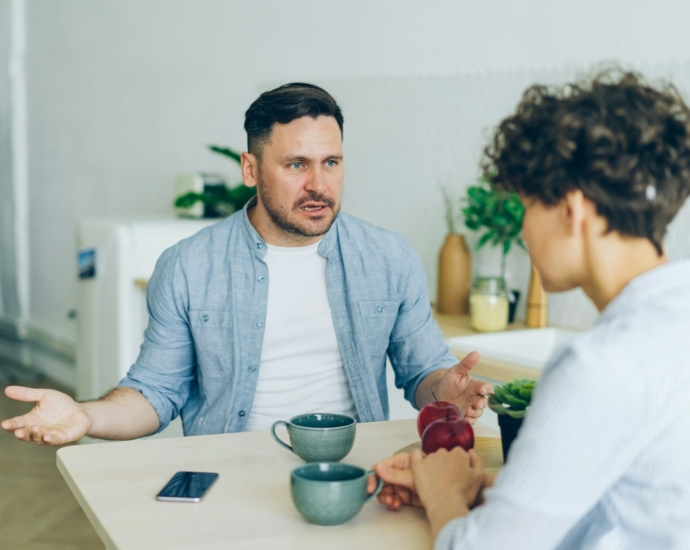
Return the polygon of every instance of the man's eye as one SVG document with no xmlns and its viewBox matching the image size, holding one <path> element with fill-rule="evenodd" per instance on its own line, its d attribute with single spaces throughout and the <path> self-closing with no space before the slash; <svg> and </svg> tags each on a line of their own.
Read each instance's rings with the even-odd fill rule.
<svg viewBox="0 0 690 550">
<path fill-rule="evenodd" d="M 299 162 L 295 162 L 290 165 L 295 169 L 301 169 L 303 165 L 303 163 Z"/>
<path fill-rule="evenodd" d="M 329 167 L 333 167 L 337 165 L 336 161 L 332 160 L 328 160 L 326 163 L 326 165 Z"/>
</svg>

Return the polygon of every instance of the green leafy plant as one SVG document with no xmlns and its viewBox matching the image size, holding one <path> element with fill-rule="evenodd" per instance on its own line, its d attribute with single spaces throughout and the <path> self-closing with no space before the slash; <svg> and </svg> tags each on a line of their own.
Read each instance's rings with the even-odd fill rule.
<svg viewBox="0 0 690 550">
<path fill-rule="evenodd" d="M 526 378 L 522 378 L 494 387 L 494 393 L 488 397 L 489 407 L 495 412 L 500 415 L 507 415 L 519 419 L 524 418 L 527 409 L 531 402 L 533 392 L 536 386 L 536 381 Z"/>
<path fill-rule="evenodd" d="M 241 183 L 231 188 L 224 186 L 215 186 L 212 190 L 199 193 L 193 191 L 180 195 L 175 199 L 174 206 L 178 208 L 189 208 L 200 201 L 202 204 L 211 206 L 222 215 L 227 216 L 243 208 L 246 203 L 256 194 L 256 189 L 252 187 L 248 187 Z M 223 147 L 215 145 L 209 145 L 209 150 L 227 157 L 234 161 L 241 166 L 241 154 L 228 147 Z"/>
<path fill-rule="evenodd" d="M 520 237 L 524 208 L 517 194 L 500 191 L 492 188 L 486 175 L 479 179 L 478 185 L 468 187 L 466 196 L 463 200 L 464 206 L 461 210 L 465 224 L 470 230 L 483 232 L 476 245 L 477 251 L 488 243 L 494 246 L 500 246 L 502 251 L 501 264 L 501 277 L 505 276 L 505 260 L 513 244 L 525 248 L 523 241 Z"/>
</svg>

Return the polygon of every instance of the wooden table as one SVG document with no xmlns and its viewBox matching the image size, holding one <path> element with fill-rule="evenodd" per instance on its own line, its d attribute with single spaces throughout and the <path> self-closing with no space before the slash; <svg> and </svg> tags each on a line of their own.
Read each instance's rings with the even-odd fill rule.
<svg viewBox="0 0 690 550">
<path fill-rule="evenodd" d="M 299 458 L 278 446 L 267 431 L 69 446 L 58 450 L 57 466 L 107 548 L 132 549 L 173 548 L 267 548 L 274 549 L 373 548 L 418 549 L 432 546 L 423 510 L 408 507 L 393 513 L 376 502 L 367 503 L 358 516 L 341 526 L 323 527 L 312 525 L 302 518 L 292 504 L 289 488 L 290 471 L 303 463 Z M 374 463 L 419 440 L 414 420 L 358 424 L 354 448 L 343 461 L 369 469 Z M 196 504 L 155 501 L 155 495 L 175 472 L 181 470 L 218 472 L 221 476 L 201 503 Z M 500 468 L 502 460 L 498 433 L 478 424 L 475 431 L 477 450 L 489 470 Z"/>
</svg>

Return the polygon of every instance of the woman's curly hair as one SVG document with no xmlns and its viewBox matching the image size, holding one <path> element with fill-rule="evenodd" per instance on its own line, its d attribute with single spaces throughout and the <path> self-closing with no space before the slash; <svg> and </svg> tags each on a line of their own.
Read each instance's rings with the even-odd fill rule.
<svg viewBox="0 0 690 550">
<path fill-rule="evenodd" d="M 610 68 L 589 80 L 558 88 L 536 85 L 526 90 L 516 112 L 501 122 L 491 142 L 486 148 L 482 166 L 495 187 L 537 199 L 548 205 L 555 205 L 570 191 L 578 189 L 596 205 L 598 213 L 608 220 L 608 229 L 624 235 L 650 239 L 660 256 L 667 227 L 690 193 L 690 110 L 675 87 L 665 83 L 658 89 L 649 85 L 641 75 Z"/>
</svg>

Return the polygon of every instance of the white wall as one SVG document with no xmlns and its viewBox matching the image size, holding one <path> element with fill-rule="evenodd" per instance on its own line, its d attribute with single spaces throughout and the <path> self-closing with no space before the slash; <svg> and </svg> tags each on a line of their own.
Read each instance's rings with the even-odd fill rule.
<svg viewBox="0 0 690 550">
<path fill-rule="evenodd" d="M 121 0 L 113 2 L 27 0 L 27 76 L 28 80 L 31 289 L 31 322 L 39 329 L 67 343 L 75 339 L 74 323 L 65 314 L 76 304 L 75 221 L 84 216 L 131 213 L 159 213 L 168 211 L 173 197 L 172 180 L 176 173 L 198 169 L 201 146 L 214 141 L 244 147 L 243 113 L 265 83 L 301 80 L 320 82 L 357 77 L 494 70 L 592 63 L 606 58 L 635 62 L 669 60 L 686 56 L 686 23 L 690 18 L 690 3 L 683 1 L 629 2 L 584 0 L 567 4 L 545 0 L 477 2 L 438 1 L 416 2 L 386 1 L 262 0 Z M 231 170 L 228 162 L 208 157 L 208 168 Z M 357 117 L 344 102 L 346 144 L 348 117 Z M 415 197 L 411 192 L 408 205 L 413 209 Z M 441 241 L 425 244 L 436 250 Z"/>
<path fill-rule="evenodd" d="M 17 293 L 13 291 L 16 287 L 16 272 L 14 219 L 14 195 L 12 171 L 11 118 L 11 87 L 9 75 L 9 69 L 11 50 L 11 7 L 9 2 L 1 2 L 0 7 L 0 66 L 8 70 L 0 71 L 0 318 L 4 317 L 17 318 L 19 314 L 18 298 Z"/>
</svg>

